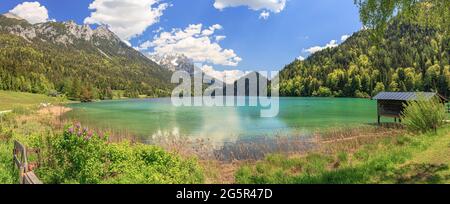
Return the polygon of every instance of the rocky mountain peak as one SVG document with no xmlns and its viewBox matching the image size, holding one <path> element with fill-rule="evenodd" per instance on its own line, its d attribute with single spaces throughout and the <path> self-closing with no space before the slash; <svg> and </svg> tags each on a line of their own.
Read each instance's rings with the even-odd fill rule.
<svg viewBox="0 0 450 204">
<path fill-rule="evenodd" d="M 155 62 L 159 65 L 171 71 L 185 71 L 191 74 L 193 74 L 195 70 L 195 67 L 194 62 L 182 54 L 168 54 L 162 55 L 156 54 L 154 55 L 148 55 L 148 58 Z"/>
<path fill-rule="evenodd" d="M 94 30 L 94 35 L 108 39 L 118 38 L 113 32 L 109 30 L 108 26 L 104 25 L 101 25 Z"/>
<path fill-rule="evenodd" d="M 0 22 L 0 31 L 6 32 L 12 34 L 23 37 L 26 40 L 30 42 L 36 39 L 42 41 L 59 43 L 57 44 L 72 45 L 78 42 L 85 42 L 92 43 L 99 45 L 106 40 L 113 44 L 116 44 L 122 41 L 113 32 L 109 30 L 107 26 L 103 25 L 100 26 L 94 30 L 88 25 L 78 25 L 75 21 L 71 20 L 64 22 L 48 22 L 35 24 L 23 23 L 18 22 L 17 20 L 23 21 L 23 19 L 12 13 L 8 13 L 1 15 L 13 21 L 4 20 Z"/>
<path fill-rule="evenodd" d="M 83 39 L 87 41 L 89 41 L 91 40 L 94 33 L 94 32 L 90 27 L 89 25 L 79 25 L 75 22 L 71 20 L 63 23 L 66 27 L 69 32 L 78 39 Z"/>
</svg>

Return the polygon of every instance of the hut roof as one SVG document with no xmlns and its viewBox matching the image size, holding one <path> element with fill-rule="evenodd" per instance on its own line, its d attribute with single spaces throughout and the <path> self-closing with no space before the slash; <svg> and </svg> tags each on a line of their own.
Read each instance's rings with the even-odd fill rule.
<svg viewBox="0 0 450 204">
<path fill-rule="evenodd" d="M 388 100 L 407 101 L 415 101 L 420 99 L 421 98 L 426 99 L 424 100 L 429 100 L 436 96 L 438 96 L 441 100 L 446 101 L 447 101 L 447 99 L 437 93 L 427 92 L 381 92 L 371 99 L 378 100 Z"/>
</svg>

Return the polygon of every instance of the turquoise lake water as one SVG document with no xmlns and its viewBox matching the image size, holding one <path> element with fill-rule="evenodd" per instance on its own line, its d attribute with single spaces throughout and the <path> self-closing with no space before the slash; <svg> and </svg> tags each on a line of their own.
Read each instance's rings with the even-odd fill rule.
<svg viewBox="0 0 450 204">
<path fill-rule="evenodd" d="M 376 101 L 365 99 L 337 98 L 280 98 L 280 107 L 278 116 L 271 118 L 260 118 L 260 107 L 176 107 L 172 105 L 170 98 L 161 99 L 141 99 L 110 101 L 91 103 L 72 104 L 73 111 L 69 112 L 66 116 L 81 122 L 85 125 L 108 129 L 133 135 L 144 141 L 155 136 L 180 135 L 196 139 L 203 138 L 219 143 L 228 142 L 234 142 L 239 140 L 256 139 L 262 137 L 289 136 L 299 136 L 330 128 L 371 124 L 376 123 Z"/>
</svg>

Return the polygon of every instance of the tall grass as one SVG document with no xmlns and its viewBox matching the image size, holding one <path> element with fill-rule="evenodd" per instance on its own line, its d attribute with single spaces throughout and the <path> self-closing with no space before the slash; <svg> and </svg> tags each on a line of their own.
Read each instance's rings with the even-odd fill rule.
<svg viewBox="0 0 450 204">
<path fill-rule="evenodd" d="M 444 122 L 446 119 L 447 115 L 445 107 L 436 97 L 430 100 L 425 100 L 422 96 L 416 101 L 411 101 L 405 104 L 405 108 L 402 114 L 402 119 L 404 123 L 409 130 L 413 132 L 417 132 L 424 133 L 433 130 L 435 131 L 444 124 Z"/>
</svg>

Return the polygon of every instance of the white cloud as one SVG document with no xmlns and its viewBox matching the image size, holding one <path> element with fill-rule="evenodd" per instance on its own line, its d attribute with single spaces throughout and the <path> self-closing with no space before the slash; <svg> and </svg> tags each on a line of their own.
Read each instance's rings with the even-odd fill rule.
<svg viewBox="0 0 450 204">
<path fill-rule="evenodd" d="M 261 13 L 259 17 L 261 19 L 267 20 L 270 16 L 270 13 L 268 11 L 265 11 L 261 12 Z"/>
<path fill-rule="evenodd" d="M 350 36 L 351 35 L 343 35 L 341 38 L 341 42 L 343 42 L 347 40 Z"/>
<path fill-rule="evenodd" d="M 150 41 L 146 41 L 138 46 L 138 50 L 143 51 L 147 50 L 148 49 L 153 46 L 152 42 Z"/>
<path fill-rule="evenodd" d="M 337 47 L 338 45 L 336 40 L 331 40 L 329 43 L 324 46 L 317 46 L 311 47 L 307 49 L 303 50 L 306 52 L 310 54 L 313 54 L 320 51 L 324 50 L 324 49 Z"/>
<path fill-rule="evenodd" d="M 301 56 L 297 57 L 297 60 L 302 61 L 306 60 L 305 59 L 305 57 Z"/>
<path fill-rule="evenodd" d="M 146 41 L 139 46 L 139 50 L 144 51 L 154 48 L 151 54 L 152 55 L 182 54 L 197 63 L 209 63 L 218 65 L 233 66 L 237 66 L 242 59 L 231 49 L 224 49 L 218 43 L 217 38 L 222 39 L 226 36 L 217 36 L 214 40 L 214 35 L 216 31 L 222 29 L 222 26 L 217 24 L 203 30 L 203 24 L 197 24 L 193 25 L 189 25 L 185 30 L 180 29 L 174 29 L 170 32 L 163 32 L 158 35 L 151 41 Z"/>
<path fill-rule="evenodd" d="M 214 7 L 217 9 L 222 10 L 229 7 L 235 7 L 246 6 L 250 9 L 255 10 L 253 11 L 263 10 L 259 17 L 261 19 L 265 19 L 265 21 L 268 17 L 269 19 L 270 13 L 268 12 L 279 13 L 285 9 L 286 3 L 287 0 L 215 0 Z"/>
<path fill-rule="evenodd" d="M 215 37 L 215 39 L 218 43 L 219 42 L 225 39 L 226 37 L 227 36 L 219 35 Z"/>
<path fill-rule="evenodd" d="M 247 6 L 251 9 L 256 11 L 265 9 L 275 13 L 279 13 L 280 12 L 284 9 L 286 4 L 286 0 L 234 0 L 215 0 L 214 7 L 217 9 L 222 10 L 228 7 L 232 7 Z"/>
<path fill-rule="evenodd" d="M 87 17 L 83 22 L 87 24 L 99 24 L 108 25 L 110 30 L 112 31 L 122 39 L 127 40 L 142 34 L 148 27 L 158 22 L 160 17 L 163 15 L 163 11 L 170 5 L 166 3 L 160 3 L 160 0 L 95 0 L 89 5 L 89 9 L 93 10 L 90 17 Z"/>
<path fill-rule="evenodd" d="M 40 6 L 42 5 L 38 2 L 23 2 L 22 4 L 18 4 L 16 7 L 9 11 L 9 12 L 14 14 L 26 20 L 30 23 L 32 24 L 41 23 L 49 21 L 48 11 L 45 6 Z"/>
<path fill-rule="evenodd" d="M 213 34 L 215 34 L 213 33 L 217 30 L 220 30 L 224 28 L 221 25 L 217 24 L 214 25 L 209 27 L 209 29 L 206 29 L 202 31 L 202 34 L 205 36 L 209 36 Z"/>
<path fill-rule="evenodd" d="M 200 69 L 201 69 L 201 71 L 207 75 L 217 79 L 224 82 L 228 84 L 232 84 L 233 83 L 237 80 L 249 73 L 250 72 L 246 72 L 239 70 L 229 70 L 219 71 L 215 70 L 212 66 L 208 65 L 203 65 Z"/>
</svg>

